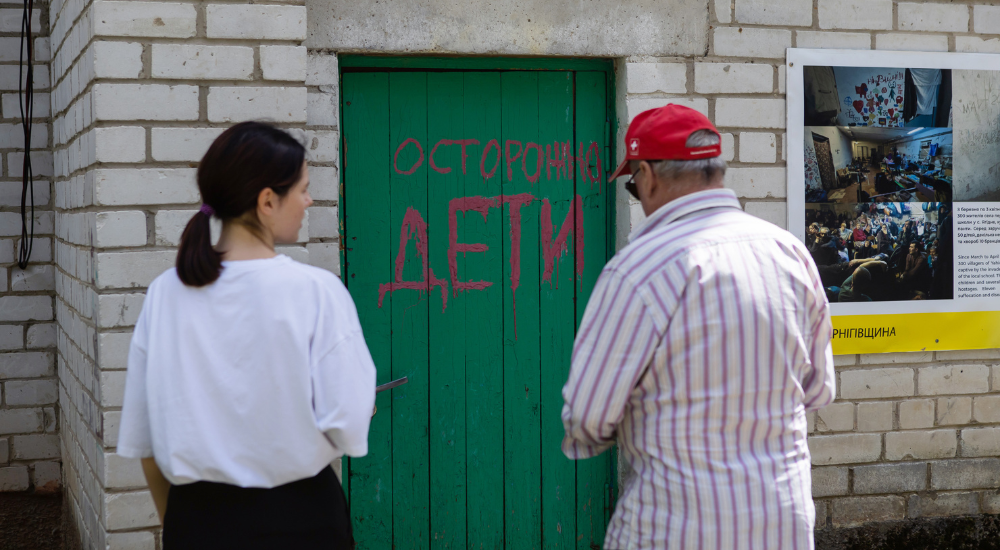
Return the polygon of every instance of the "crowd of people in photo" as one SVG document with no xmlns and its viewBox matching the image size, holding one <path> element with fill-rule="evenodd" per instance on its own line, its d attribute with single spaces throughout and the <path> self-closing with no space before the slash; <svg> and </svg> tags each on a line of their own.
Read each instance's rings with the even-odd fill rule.
<svg viewBox="0 0 1000 550">
<path fill-rule="evenodd" d="M 952 220 L 948 203 L 865 203 L 854 205 L 852 210 L 838 211 L 831 209 L 806 209 L 806 243 L 815 261 L 830 302 L 851 302 L 944 299 L 952 298 Z"/>
</svg>

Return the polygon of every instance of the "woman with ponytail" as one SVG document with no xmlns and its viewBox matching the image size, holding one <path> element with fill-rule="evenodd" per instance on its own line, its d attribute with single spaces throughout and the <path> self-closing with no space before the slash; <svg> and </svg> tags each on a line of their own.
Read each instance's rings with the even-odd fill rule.
<svg viewBox="0 0 1000 550">
<path fill-rule="evenodd" d="M 183 231 L 175 268 L 163 273 L 150 285 L 132 338 L 117 454 L 140 459 L 163 526 L 164 549 L 334 549 L 354 547 L 344 493 L 329 463 L 341 455 L 364 456 L 375 393 L 375 368 L 361 332 L 355 306 L 341 281 L 328 271 L 295 262 L 275 252 L 275 244 L 295 242 L 310 200 L 304 147 L 284 131 L 263 123 L 247 122 L 230 127 L 215 140 L 197 168 L 197 183 L 204 203 Z M 219 240 L 213 247 L 210 223 L 212 216 L 223 222 Z"/>
</svg>

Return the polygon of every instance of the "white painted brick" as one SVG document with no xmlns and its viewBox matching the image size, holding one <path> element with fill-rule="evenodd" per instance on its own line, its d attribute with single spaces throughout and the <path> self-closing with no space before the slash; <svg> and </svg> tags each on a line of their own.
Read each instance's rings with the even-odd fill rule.
<svg viewBox="0 0 1000 550">
<path fill-rule="evenodd" d="M 20 33 L 22 27 L 23 9 L 0 9 L 0 32 L 9 33 Z M 33 33 L 41 33 L 40 10 L 36 8 L 32 10 L 30 20 L 30 26 Z"/>
<path fill-rule="evenodd" d="M 687 71 L 687 65 L 682 63 L 647 63 L 628 63 L 627 68 L 627 93 L 653 93 L 657 92 L 670 93 L 686 93 Z"/>
<path fill-rule="evenodd" d="M 127 458 L 120 456 L 115 453 L 105 452 L 103 459 L 104 463 L 103 478 L 106 487 L 111 489 L 144 488 L 147 486 L 140 459 Z"/>
<path fill-rule="evenodd" d="M 781 152 L 782 150 L 781 158 L 782 162 L 787 160 L 787 134 L 782 132 L 781 137 Z"/>
<path fill-rule="evenodd" d="M 854 412 L 854 404 L 841 402 L 831 404 L 817 411 L 816 429 L 820 432 L 831 432 L 852 431 L 855 425 Z"/>
<path fill-rule="evenodd" d="M 760 133 L 744 132 L 740 134 L 740 149 L 739 158 L 740 162 L 755 163 L 775 163 L 777 156 L 777 151 L 775 134 L 771 133 Z"/>
<path fill-rule="evenodd" d="M 100 404 L 105 407 L 121 407 L 123 404 L 126 372 L 121 370 L 115 371 L 104 371 L 102 370 L 99 375 L 100 381 Z"/>
<path fill-rule="evenodd" d="M 740 198 L 782 198 L 786 196 L 786 169 L 782 167 L 768 167 L 766 168 L 729 168 L 726 173 L 725 180 L 725 187 L 732 189 Z"/>
<path fill-rule="evenodd" d="M 34 51 L 36 62 L 45 62 L 51 60 L 51 46 L 49 37 L 40 37 L 35 39 Z"/>
<path fill-rule="evenodd" d="M 339 243 L 310 243 L 306 245 L 308 253 L 308 261 L 311 265 L 323 268 L 328 270 L 340 277 Z"/>
<path fill-rule="evenodd" d="M 716 102 L 715 124 L 719 127 L 772 128 L 785 128 L 786 122 L 785 103 L 783 99 L 718 98 Z"/>
<path fill-rule="evenodd" d="M 0 379 L 27 378 L 36 378 L 54 375 L 54 358 L 50 352 L 23 352 L 21 353 L 0 353 Z"/>
<path fill-rule="evenodd" d="M 22 223 L 22 219 L 20 214 L 16 212 L 0 212 L 0 237 L 18 237 L 21 235 Z M 36 210 L 35 218 L 32 221 L 36 235 L 40 235 L 52 233 L 53 212 L 41 211 Z M 33 256 L 34 261 L 42 261 L 39 257 Z"/>
<path fill-rule="evenodd" d="M 132 336 L 132 332 L 106 332 L 98 334 L 98 357 L 101 369 L 110 370 L 126 370 L 128 363 L 128 357 Z"/>
<path fill-rule="evenodd" d="M 58 436 L 37 434 L 31 435 L 15 436 L 11 438 L 14 460 L 20 460 L 58 459 L 60 455 L 60 449 Z"/>
<path fill-rule="evenodd" d="M 1000 6 L 980 5 L 975 5 L 973 8 L 973 28 L 975 33 L 980 34 L 1000 34 Z"/>
<path fill-rule="evenodd" d="M 729 133 L 721 133 L 722 147 L 722 158 L 727 162 L 731 162 L 735 157 L 735 139 L 733 134 Z"/>
<path fill-rule="evenodd" d="M 18 90 L 19 81 L 23 81 L 27 71 L 27 67 L 20 69 L 18 65 L 2 65 L 0 68 L 0 90 L 9 91 L 14 91 Z M 33 82 L 36 89 L 43 91 L 47 90 L 50 86 L 48 69 L 43 65 L 35 65 Z"/>
<path fill-rule="evenodd" d="M 783 229 L 787 227 L 787 206 L 785 202 L 771 201 L 766 202 L 760 201 L 748 201 L 745 206 L 745 212 L 769 222 Z"/>
<path fill-rule="evenodd" d="M 148 531 L 135 532 L 107 533 L 107 550 L 155 550 L 156 546 L 156 538 L 152 532 Z"/>
<path fill-rule="evenodd" d="M 973 417 L 977 422 L 984 423 L 995 423 L 1000 422 L 1000 395 L 989 395 L 974 398 L 973 409 Z"/>
<path fill-rule="evenodd" d="M 95 36 L 121 36 L 186 38 L 196 36 L 196 11 L 194 5 L 178 3 L 111 1 L 96 1 L 93 5 L 92 19 Z"/>
<path fill-rule="evenodd" d="M 339 108 L 336 94 L 320 93 L 308 93 L 307 98 L 307 126 L 331 126 L 336 127 L 338 124 Z"/>
<path fill-rule="evenodd" d="M 15 248 L 13 239 L 0 239 L 0 264 L 14 263 L 15 259 L 15 255 L 14 250 Z"/>
<path fill-rule="evenodd" d="M 681 105 L 695 110 L 707 116 L 708 116 L 708 100 L 704 98 L 681 97 L 665 98 L 656 98 L 638 97 L 627 99 L 627 111 L 629 122 L 634 119 L 637 115 L 647 110 L 664 106 L 668 104 L 672 104 Z"/>
<path fill-rule="evenodd" d="M 94 68 L 94 77 L 99 78 L 111 78 L 136 79 L 141 75 L 143 67 L 142 62 L 142 44 L 121 42 L 98 41 L 93 44 Z"/>
<path fill-rule="evenodd" d="M 0 351 L 20 350 L 24 348 L 24 331 L 22 325 L 0 325 Z M 0 287 L 4 289 L 7 287 Z"/>
<path fill-rule="evenodd" d="M 906 51 L 948 51 L 948 38 L 944 35 L 934 35 L 894 33 L 876 34 L 876 49 L 881 50 Z"/>
<path fill-rule="evenodd" d="M 22 270 L 17 267 L 12 268 L 11 273 L 11 290 L 15 292 L 25 292 L 55 290 L 54 275 L 54 266 L 46 264 L 44 265 L 29 265 L 26 269 Z"/>
<path fill-rule="evenodd" d="M 720 56 L 766 58 L 784 59 L 786 48 L 791 48 L 791 30 L 785 30 L 754 28 L 720 27 L 713 30 L 714 54 Z"/>
<path fill-rule="evenodd" d="M 53 176 L 53 154 L 48 151 L 31 151 L 32 176 L 34 180 L 44 177 L 49 177 Z M 8 173 L 10 177 L 22 177 L 24 154 L 23 152 L 8 153 Z M 36 187 L 40 186 L 36 180 Z M 36 202 L 36 206 L 42 203 Z"/>
<path fill-rule="evenodd" d="M 207 34 L 208 38 L 226 38 L 268 40 L 304 40 L 307 35 L 305 6 L 255 5 L 236 4 L 230 5 L 216 4 L 206 6 Z"/>
<path fill-rule="evenodd" d="M 143 127 L 130 126 L 126 127 L 106 127 L 94 129 L 95 156 L 96 162 L 120 162 L 129 163 L 144 162 L 146 158 L 146 143 L 145 139 L 146 131 Z"/>
<path fill-rule="evenodd" d="M 864 399 L 894 397 L 910 396 L 914 395 L 914 373 L 912 368 L 888 368 L 884 367 L 876 369 L 841 371 L 840 376 L 840 391 L 842 399 Z"/>
<path fill-rule="evenodd" d="M 8 123 L 6 124 L 0 124 L 0 148 L 11 148 L 24 149 L 24 135 L 21 123 L 12 124 Z M 47 126 L 41 125 L 33 125 L 32 129 L 31 144 L 32 148 L 43 148 L 47 146 L 48 136 L 48 130 Z"/>
<path fill-rule="evenodd" d="M 786 90 L 786 66 L 783 64 L 777 67 L 778 71 L 778 94 L 785 94 Z"/>
<path fill-rule="evenodd" d="M 2 94 L 2 112 L 4 118 L 15 118 L 20 119 L 20 105 L 22 97 L 18 94 L 15 93 L 11 94 Z M 50 115 L 50 93 L 35 93 L 34 96 L 33 114 L 35 118 L 47 119 Z"/>
<path fill-rule="evenodd" d="M 155 161 L 200 161 L 213 141 L 223 132 L 226 128 L 152 128 L 152 156 Z"/>
<path fill-rule="evenodd" d="M 309 166 L 309 176 L 310 182 L 309 189 L 311 197 L 317 201 L 339 201 L 339 173 L 337 167 Z"/>
<path fill-rule="evenodd" d="M 106 522 L 108 530 L 119 530 L 155 527 L 160 525 L 159 517 L 149 490 L 140 492 L 116 493 L 105 494 L 104 508 L 106 512 Z"/>
<path fill-rule="evenodd" d="M 146 232 L 146 216 L 144 212 L 138 211 L 117 211 L 113 212 L 100 212 L 95 215 L 94 241 L 95 247 L 106 248 L 136 246 L 143 246 L 147 243 Z"/>
<path fill-rule="evenodd" d="M 121 415 L 121 411 L 108 411 L 102 414 L 102 422 L 104 441 L 105 445 L 110 446 L 117 446 L 117 441 L 119 433 L 119 428 Z"/>
<path fill-rule="evenodd" d="M 111 84 L 103 83 L 94 85 L 92 94 L 95 120 L 107 121 L 114 120 L 197 120 L 199 115 L 199 87 L 186 85 L 170 86 L 159 84 Z"/>
<path fill-rule="evenodd" d="M 957 436 L 955 430 L 936 430 L 932 431 L 916 431 L 890 432 L 885 435 L 886 459 L 892 461 L 919 459 L 946 458 L 956 456 L 957 448 Z"/>
<path fill-rule="evenodd" d="M 695 91 L 699 93 L 771 93 L 773 89 L 773 78 L 774 70 L 773 66 L 765 64 L 735 63 L 695 63 Z"/>
<path fill-rule="evenodd" d="M 984 365 L 951 365 L 947 366 L 926 367 L 918 369 L 918 394 L 923 395 L 962 394 L 985 393 L 989 391 L 989 367 Z"/>
<path fill-rule="evenodd" d="M 339 134 L 337 131 L 315 130 L 306 131 L 306 138 L 305 142 L 308 158 L 311 162 L 328 163 L 337 162 L 339 159 Z"/>
<path fill-rule="evenodd" d="M 941 351 L 936 352 L 935 357 L 938 361 L 947 360 L 951 361 L 966 360 L 981 360 L 1000 359 L 1000 349 L 972 349 L 968 350 L 963 350 Z"/>
<path fill-rule="evenodd" d="M 881 454 L 881 434 L 841 434 L 840 435 L 818 436 L 809 437 L 807 441 L 812 457 L 812 465 L 825 465 L 872 462 L 878 459 Z"/>
<path fill-rule="evenodd" d="M 938 426 L 967 424 L 971 421 L 972 415 L 972 397 L 953 397 L 951 398 L 941 398 L 937 399 L 937 422 Z"/>
<path fill-rule="evenodd" d="M 19 181 L 15 182 L 0 182 L 0 206 L 4 206 L 19 207 L 21 198 L 22 188 L 22 183 Z M 38 181 L 34 181 L 34 202 L 36 206 L 49 204 L 50 200 L 50 191 L 48 182 Z M 8 245 L 8 241 L 0 241 L 0 250 L 4 249 Z M 0 264 L 10 263 L 0 259 Z M 6 254 L 0 253 L 0 258 L 4 258 Z M 30 205 L 31 196 L 29 194 L 28 201 Z"/>
<path fill-rule="evenodd" d="M 891 29 L 893 24 L 892 0 L 818 0 L 818 23 L 820 29 L 866 29 L 883 30 Z"/>
<path fill-rule="evenodd" d="M 117 205 L 171 204 L 191 204 L 200 202 L 200 197 L 195 180 L 195 169 L 183 168 L 177 169 L 151 168 L 149 169 L 100 169 L 94 171 L 94 201 L 96 205 L 112 206 Z"/>
<path fill-rule="evenodd" d="M 846 495 L 848 492 L 848 468 L 828 467 L 821 467 L 819 468 L 813 468 L 811 472 L 812 484 L 812 496 L 817 497 L 841 495 Z"/>
<path fill-rule="evenodd" d="M 986 39 L 975 36 L 955 36 L 956 52 L 987 53 L 1000 53 L 1000 38 Z"/>
<path fill-rule="evenodd" d="M 18 409 L 0 410 L 0 434 L 10 434 L 39 432 L 42 430 L 43 418 L 41 408 L 33 408 L 31 409 Z"/>
<path fill-rule="evenodd" d="M 996 456 L 1000 455 L 1000 428 L 994 427 L 988 427 L 984 428 L 979 428 L 965 429 L 961 430 L 962 446 L 961 456 L 968 457 L 979 457 Z"/>
<path fill-rule="evenodd" d="M 208 95 L 208 119 L 213 122 L 236 122 L 248 120 L 265 119 L 277 122 L 306 122 L 306 102 L 307 90 L 303 87 L 212 87 Z"/>
<path fill-rule="evenodd" d="M 154 278 L 173 266 L 176 258 L 176 252 L 172 250 L 162 251 L 139 251 L 110 253 L 99 253 L 96 258 L 95 265 L 95 281 L 99 289 L 122 288 L 143 288 L 148 286 Z"/>
<path fill-rule="evenodd" d="M 55 380 L 22 380 L 18 381 L 9 381 L 4 385 L 5 403 L 10 406 L 36 406 L 54 404 L 58 397 L 58 388 Z"/>
<path fill-rule="evenodd" d="M 262 74 L 265 80 L 304 82 L 307 72 L 307 52 L 305 46 L 286 46 L 282 45 L 270 46 L 261 45 L 259 49 Z"/>
<path fill-rule="evenodd" d="M 316 238 L 338 238 L 339 234 L 339 224 L 337 207 L 326 207 L 314 206 L 308 209 L 309 221 L 309 232 L 311 237 Z"/>
<path fill-rule="evenodd" d="M 897 4 L 898 29 L 905 31 L 931 31 L 954 32 L 969 32 L 969 11 L 967 5 L 960 5 L 901 2 Z"/>
<path fill-rule="evenodd" d="M 53 323 L 34 324 L 28 328 L 26 338 L 28 348 L 43 348 L 54 347 L 56 344 L 55 331 L 56 325 Z"/>
<path fill-rule="evenodd" d="M 104 294 L 98 295 L 98 312 L 97 323 L 99 327 L 123 327 L 134 326 L 138 319 L 144 299 L 144 294 L 136 293 L 134 294 Z"/>
<path fill-rule="evenodd" d="M 930 352 L 901 352 L 897 353 L 864 354 L 860 355 L 860 363 L 865 365 L 892 364 L 899 364 L 929 362 L 933 361 L 933 354 Z"/>
<path fill-rule="evenodd" d="M 252 79 L 254 66 L 253 49 L 245 46 L 218 46 L 171 44 L 153 44 L 152 49 L 152 76 L 157 78 L 180 79 L 245 80 Z"/>
<path fill-rule="evenodd" d="M 61 485 L 62 478 L 60 464 L 57 462 L 35 462 L 32 468 L 32 478 L 36 492 L 45 493 L 54 493 L 58 491 Z"/>
<path fill-rule="evenodd" d="M 178 246 L 184 229 L 197 211 L 195 210 L 160 210 L 155 217 L 155 241 L 157 245 L 166 246 Z M 218 223 L 214 218 L 210 223 Z"/>
<path fill-rule="evenodd" d="M 0 492 L 8 492 L 25 491 L 29 489 L 29 477 L 27 467 L 22 465 L 13 465 L 15 466 L 4 467 L 0 468 Z"/>
<path fill-rule="evenodd" d="M 858 404 L 857 411 L 857 430 L 865 432 L 884 432 L 892 430 L 893 426 L 893 408 L 891 402 L 863 402 Z"/>
<path fill-rule="evenodd" d="M 307 72 L 305 84 L 309 86 L 337 86 L 339 82 L 338 75 L 339 75 L 338 60 L 337 56 L 333 54 L 321 52 L 308 52 L 307 61 Z"/>
<path fill-rule="evenodd" d="M 0 321 L 47 321 L 53 319 L 52 298 L 48 296 L 0 296 Z"/>
<path fill-rule="evenodd" d="M 812 0 L 736 0 L 735 7 L 736 21 L 740 23 L 757 24 L 776 26 L 811 26 L 813 19 Z"/>
</svg>

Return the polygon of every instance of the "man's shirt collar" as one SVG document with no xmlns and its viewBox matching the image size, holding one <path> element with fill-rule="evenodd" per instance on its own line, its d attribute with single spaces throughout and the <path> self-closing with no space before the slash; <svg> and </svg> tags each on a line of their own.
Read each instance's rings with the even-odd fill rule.
<svg viewBox="0 0 1000 550">
<path fill-rule="evenodd" d="M 629 242 L 633 242 L 654 228 L 666 225 L 680 218 L 701 210 L 722 207 L 730 207 L 742 210 L 741 206 L 734 191 L 730 189 L 723 188 L 697 192 L 685 195 L 660 207 L 635 228 L 629 236 Z"/>
</svg>

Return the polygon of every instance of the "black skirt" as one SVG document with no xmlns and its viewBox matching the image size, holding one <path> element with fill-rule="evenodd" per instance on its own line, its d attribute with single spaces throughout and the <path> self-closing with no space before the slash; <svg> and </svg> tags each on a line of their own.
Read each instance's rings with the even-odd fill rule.
<svg viewBox="0 0 1000 550">
<path fill-rule="evenodd" d="M 333 550 L 350 549 L 354 547 L 348 508 L 341 485 L 332 469 L 327 467 L 314 477 L 300 480 L 269 489 L 239 487 L 222 483 L 204 482 L 172 486 L 169 491 L 163 534 L 164 550 L 221 549 L 316 549 Z"/>
</svg>

